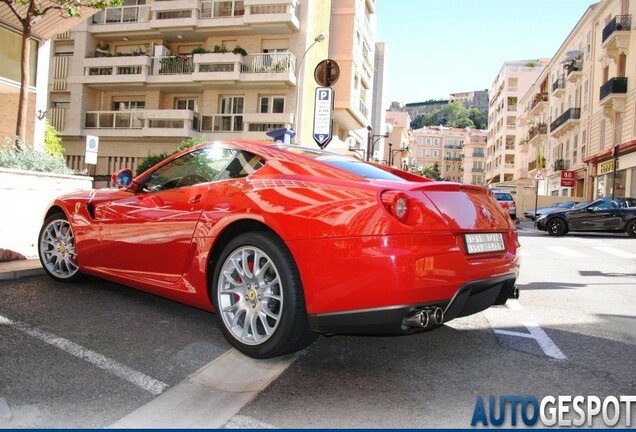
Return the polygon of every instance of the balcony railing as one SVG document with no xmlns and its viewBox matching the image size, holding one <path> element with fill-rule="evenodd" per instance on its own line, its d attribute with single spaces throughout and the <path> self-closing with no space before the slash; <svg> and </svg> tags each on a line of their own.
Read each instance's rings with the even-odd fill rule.
<svg viewBox="0 0 636 432">
<path fill-rule="evenodd" d="M 580 119 L 580 108 L 570 108 L 562 114 L 554 121 L 550 125 L 550 132 L 555 132 L 558 128 L 571 119 L 576 119 L 576 120 Z"/>
<path fill-rule="evenodd" d="M 531 127 L 528 132 L 528 140 L 531 140 L 537 136 L 543 134 L 547 134 L 547 126 L 545 123 L 541 123 L 536 126 Z"/>
<path fill-rule="evenodd" d="M 623 94 L 627 93 L 627 77 L 613 77 L 600 87 L 600 100 L 602 100 L 611 94 Z"/>
<path fill-rule="evenodd" d="M 106 111 L 86 112 L 84 128 L 107 129 L 141 129 L 143 126 L 143 111 Z"/>
<path fill-rule="evenodd" d="M 478 173 L 484 172 L 484 168 L 472 168 L 472 172 L 480 172 Z"/>
<path fill-rule="evenodd" d="M 531 103 L 529 111 L 531 111 L 540 103 L 544 102 L 548 102 L 548 94 L 544 92 L 542 93 L 536 93 Z"/>
<path fill-rule="evenodd" d="M 537 168 L 537 161 L 536 159 L 531 161 L 528 164 L 528 171 L 531 171 Z"/>
<path fill-rule="evenodd" d="M 223 18 L 243 16 L 245 13 L 244 1 L 240 0 L 235 1 L 205 1 L 201 2 L 201 11 L 200 18 L 204 19 L 211 18 Z"/>
<path fill-rule="evenodd" d="M 558 77 L 553 83 L 552 87 L 552 91 L 555 92 L 558 90 L 563 89 L 565 89 L 565 77 L 563 76 Z"/>
<path fill-rule="evenodd" d="M 485 153 L 483 152 L 473 152 L 472 155 L 472 157 L 485 157 Z"/>
<path fill-rule="evenodd" d="M 555 161 L 554 168 L 555 171 L 566 170 L 569 168 L 569 160 L 563 159 L 559 159 Z"/>
<path fill-rule="evenodd" d="M 279 73 L 294 72 L 295 70 L 296 58 L 292 53 L 283 53 L 273 54 L 266 53 L 262 54 L 251 54 L 244 57 L 242 72 L 253 73 Z"/>
<path fill-rule="evenodd" d="M 619 31 L 631 31 L 631 15 L 617 15 L 607 24 L 603 30 L 602 35 L 602 42 L 605 42 L 614 32 Z"/>
<path fill-rule="evenodd" d="M 150 7 L 141 5 L 142 6 L 128 6 L 109 8 L 103 11 L 98 12 L 92 16 L 92 24 L 120 24 L 124 23 L 147 22 L 148 12 Z"/>
<path fill-rule="evenodd" d="M 152 59 L 153 65 L 152 70 L 160 75 L 169 75 L 190 74 L 194 71 L 193 55 L 181 55 L 179 56 L 173 56 L 155 57 Z"/>
</svg>

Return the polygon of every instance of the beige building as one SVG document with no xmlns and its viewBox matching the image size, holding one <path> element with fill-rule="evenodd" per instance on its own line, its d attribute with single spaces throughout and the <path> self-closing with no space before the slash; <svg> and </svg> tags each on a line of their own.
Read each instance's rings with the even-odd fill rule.
<svg viewBox="0 0 636 432">
<path fill-rule="evenodd" d="M 419 128 L 413 131 L 414 145 L 412 152 L 414 167 L 431 167 L 438 163 L 441 178 L 448 181 L 484 186 L 484 175 L 486 136 L 486 132 L 474 129 L 453 128 L 436 126 Z"/>
<path fill-rule="evenodd" d="M 416 163 L 413 152 L 415 140 L 413 132 L 410 127 L 411 118 L 408 112 L 386 111 L 386 123 L 392 126 L 390 131 L 387 145 L 382 145 L 377 160 L 383 164 L 397 167 L 406 170 L 416 167 Z"/>
<path fill-rule="evenodd" d="M 539 170 L 544 180 L 539 181 L 539 193 L 555 197 L 573 197 L 587 200 L 603 196 L 636 196 L 636 89 L 632 86 L 636 79 L 636 57 L 630 54 L 630 48 L 636 48 L 636 36 L 632 29 L 632 17 L 636 11 L 636 2 L 632 0 L 604 0 L 589 7 L 544 70 L 520 101 L 525 110 L 520 117 L 519 127 L 526 134 L 520 137 L 520 153 L 517 178 L 533 179 Z M 615 159 L 618 165 L 614 176 Z"/>
<path fill-rule="evenodd" d="M 492 186 L 514 185 L 516 152 L 518 104 L 519 98 L 524 95 L 548 62 L 546 59 L 536 59 L 505 62 L 493 83 L 490 95 L 488 119 L 488 138 L 486 148 L 485 171 L 485 183 Z"/>
<path fill-rule="evenodd" d="M 208 139 L 246 138 L 272 140 L 265 132 L 285 128 L 297 130 L 297 142 L 312 144 L 313 114 L 315 91 L 314 69 L 321 60 L 331 58 L 338 62 L 341 74 L 335 85 L 335 109 L 333 135 L 343 140 L 351 136 L 363 143 L 366 135 L 355 131 L 370 124 L 373 80 L 375 0 L 336 0 L 315 2 L 308 0 L 159 1 L 127 0 L 126 5 L 99 13 L 54 40 L 50 82 L 49 118 L 63 136 L 69 164 L 74 168 L 83 170 L 86 135 L 99 136 L 99 156 L 94 171 L 98 185 L 104 185 L 113 171 L 122 167 L 134 167 L 146 156 L 174 150 L 183 139 L 202 136 Z"/>
<path fill-rule="evenodd" d="M 463 176 L 462 183 L 482 186 L 486 186 L 485 179 L 485 151 L 487 140 L 487 132 L 481 130 L 469 129 L 464 139 L 463 150 Z"/>
</svg>

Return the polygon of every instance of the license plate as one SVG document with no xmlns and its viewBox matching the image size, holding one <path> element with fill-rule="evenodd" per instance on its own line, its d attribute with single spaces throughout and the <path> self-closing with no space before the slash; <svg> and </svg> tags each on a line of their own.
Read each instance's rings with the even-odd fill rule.
<svg viewBox="0 0 636 432">
<path fill-rule="evenodd" d="M 505 250 L 505 246 L 502 233 L 477 233 L 475 234 L 465 234 L 464 237 L 468 254 L 472 254 L 496 252 Z"/>
</svg>

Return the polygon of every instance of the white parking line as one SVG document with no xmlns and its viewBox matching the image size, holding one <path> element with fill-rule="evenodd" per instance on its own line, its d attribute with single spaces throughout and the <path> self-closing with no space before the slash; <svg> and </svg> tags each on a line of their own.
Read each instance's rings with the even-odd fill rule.
<svg viewBox="0 0 636 432">
<path fill-rule="evenodd" d="M 572 249 L 562 246 L 546 246 L 546 248 L 561 256 L 569 258 L 589 258 L 589 256 L 581 253 Z"/>
<path fill-rule="evenodd" d="M 635 254 L 628 252 L 622 251 L 622 250 L 607 246 L 592 246 L 594 249 L 613 255 L 624 258 L 629 258 L 636 259 L 636 254 Z"/>
<path fill-rule="evenodd" d="M 36 338 L 65 352 L 88 362 L 121 378 L 139 387 L 155 396 L 164 392 L 169 386 L 144 374 L 119 363 L 100 354 L 84 348 L 77 344 L 66 339 L 41 330 L 22 322 L 10 320 L 9 318 L 0 315 L 0 325 L 6 325 Z"/>
<path fill-rule="evenodd" d="M 518 337 L 535 340 L 547 356 L 558 359 L 568 359 L 566 357 L 538 324 L 531 322 L 524 323 L 529 332 L 530 333 L 525 333 L 506 330 L 494 329 L 493 330 L 495 334 L 509 336 Z"/>
</svg>

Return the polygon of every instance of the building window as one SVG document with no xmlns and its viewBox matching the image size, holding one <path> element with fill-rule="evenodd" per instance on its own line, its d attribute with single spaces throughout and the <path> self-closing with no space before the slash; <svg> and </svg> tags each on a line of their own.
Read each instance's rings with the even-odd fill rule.
<svg viewBox="0 0 636 432">
<path fill-rule="evenodd" d="M 198 113 L 198 98 L 175 98 L 174 108 L 178 110 L 190 110 Z"/>
<path fill-rule="evenodd" d="M 282 96 L 260 96 L 259 111 L 261 113 L 284 113 L 284 106 L 285 98 Z"/>
<path fill-rule="evenodd" d="M 20 33 L 14 32 L 0 26 L 0 64 L 2 64 L 0 77 L 19 83 L 21 80 L 21 51 L 22 37 Z M 30 44 L 30 60 L 29 58 L 30 67 L 29 86 L 36 86 L 37 56 L 39 46 L 37 41 L 31 39 Z"/>
<path fill-rule="evenodd" d="M 113 101 L 112 106 L 112 110 L 115 111 L 141 110 L 145 109 L 145 101 Z"/>
</svg>

